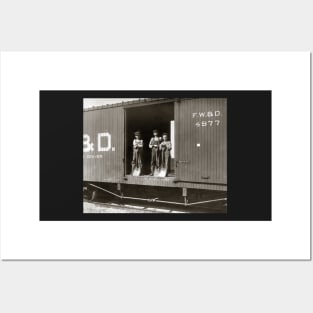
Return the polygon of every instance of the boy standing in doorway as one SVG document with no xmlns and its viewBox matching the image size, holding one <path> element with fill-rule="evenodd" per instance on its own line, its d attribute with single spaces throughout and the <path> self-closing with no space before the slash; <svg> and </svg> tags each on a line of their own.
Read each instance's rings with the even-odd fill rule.
<svg viewBox="0 0 313 313">
<path fill-rule="evenodd" d="M 132 168 L 132 173 L 136 167 L 137 168 L 141 169 L 142 167 L 142 155 L 143 145 L 143 141 L 141 138 L 141 133 L 138 131 L 134 132 L 135 138 L 133 141 L 133 149 Z"/>
<path fill-rule="evenodd" d="M 162 138 L 163 136 L 163 141 L 161 142 L 159 147 L 161 154 L 160 158 L 161 160 L 161 168 L 167 169 L 166 170 L 166 175 L 167 177 L 168 170 L 168 166 L 170 154 L 171 148 L 172 150 L 172 145 L 170 140 L 168 140 L 168 135 L 167 133 L 163 133 Z"/>
<path fill-rule="evenodd" d="M 150 176 L 153 176 L 155 168 L 159 169 L 159 146 L 162 139 L 158 135 L 158 131 L 159 130 L 155 129 L 153 131 L 153 136 L 150 141 L 149 146 L 149 147 L 151 150 L 151 171 Z"/>
</svg>

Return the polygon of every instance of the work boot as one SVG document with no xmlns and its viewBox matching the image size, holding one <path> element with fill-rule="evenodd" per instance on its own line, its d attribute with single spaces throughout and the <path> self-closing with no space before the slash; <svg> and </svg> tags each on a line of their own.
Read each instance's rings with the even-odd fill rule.
<svg viewBox="0 0 313 313">
<path fill-rule="evenodd" d="M 151 171 L 150 176 L 153 176 L 154 174 L 154 166 L 151 166 Z"/>
</svg>

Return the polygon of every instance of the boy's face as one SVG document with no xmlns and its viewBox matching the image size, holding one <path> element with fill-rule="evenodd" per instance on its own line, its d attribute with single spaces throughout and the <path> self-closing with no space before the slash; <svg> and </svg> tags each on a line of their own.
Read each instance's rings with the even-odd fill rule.
<svg viewBox="0 0 313 313">
<path fill-rule="evenodd" d="M 139 139 L 139 136 L 137 135 L 135 135 L 135 139 Z"/>
<path fill-rule="evenodd" d="M 157 134 L 159 133 L 155 132 L 152 134 L 156 137 L 159 135 Z"/>
<path fill-rule="evenodd" d="M 167 135 L 163 135 L 163 140 L 166 141 L 167 141 Z"/>
</svg>

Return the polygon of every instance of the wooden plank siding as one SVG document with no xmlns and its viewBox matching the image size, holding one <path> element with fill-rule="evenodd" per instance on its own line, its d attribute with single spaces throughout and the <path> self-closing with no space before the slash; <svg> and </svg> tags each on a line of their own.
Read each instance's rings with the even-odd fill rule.
<svg viewBox="0 0 313 313">
<path fill-rule="evenodd" d="M 99 110 L 89 110 L 85 112 L 83 122 L 84 136 L 88 135 L 93 146 L 93 151 L 84 152 L 84 166 L 83 173 L 84 181 L 104 182 L 119 182 L 124 175 L 124 109 L 121 107 L 115 107 L 113 108 L 107 108 Z M 108 147 L 108 135 L 99 136 L 99 134 L 109 134 L 111 141 L 110 147 Z M 98 145 L 100 145 L 100 150 L 104 146 L 108 151 L 98 151 Z"/>
<path fill-rule="evenodd" d="M 176 101 L 175 105 L 176 145 L 176 175 L 178 180 L 194 182 L 227 184 L 227 100 L 222 98 L 212 99 L 205 98 L 201 99 L 193 99 Z M 212 112 L 213 116 L 210 116 Z"/>
</svg>

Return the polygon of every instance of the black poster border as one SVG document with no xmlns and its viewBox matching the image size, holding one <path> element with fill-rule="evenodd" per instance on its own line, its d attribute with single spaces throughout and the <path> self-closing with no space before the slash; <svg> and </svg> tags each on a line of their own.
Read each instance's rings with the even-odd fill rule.
<svg viewBox="0 0 313 313">
<path fill-rule="evenodd" d="M 39 221 L 110 221 L 114 220 L 145 221 L 178 221 L 183 220 L 198 221 L 271 221 L 272 213 L 272 96 L 271 90 L 249 91 L 189 91 L 185 90 L 167 91 L 142 91 L 136 90 L 126 91 L 73 91 L 44 90 L 39 91 L 40 123 L 39 139 L 40 143 L 40 208 Z M 83 125 L 83 98 L 173 98 L 187 97 L 204 97 L 227 98 L 227 157 L 228 201 L 227 214 L 207 214 L 203 213 L 177 214 L 165 214 L 161 213 L 151 214 L 83 214 L 83 154 L 82 147 Z"/>
</svg>

